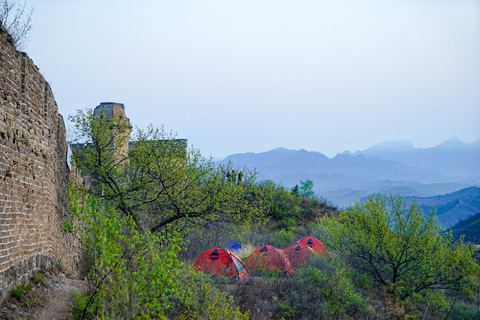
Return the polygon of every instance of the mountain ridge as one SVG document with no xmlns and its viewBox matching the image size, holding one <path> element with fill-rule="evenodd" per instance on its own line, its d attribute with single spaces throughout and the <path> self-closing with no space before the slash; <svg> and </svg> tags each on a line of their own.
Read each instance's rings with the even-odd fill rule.
<svg viewBox="0 0 480 320">
<path fill-rule="evenodd" d="M 430 197 L 404 197 L 405 200 L 410 203 L 415 202 L 421 206 L 424 212 L 428 212 L 435 211 L 438 219 L 440 223 L 446 226 L 446 228 L 450 228 L 459 222 L 477 214 L 480 213 L 480 187 L 470 187 L 453 192 Z"/>
<path fill-rule="evenodd" d="M 408 141 L 389 141 L 378 144 L 363 151 L 339 153 L 331 158 L 317 151 L 297 150 L 278 148 L 266 152 L 256 153 L 242 153 L 231 155 L 216 163 L 226 163 L 230 160 L 236 167 L 244 167 L 255 168 L 259 171 L 258 180 L 271 180 L 289 187 L 310 178 L 314 183 L 314 191 L 320 196 L 339 206 L 346 206 L 368 194 L 383 192 L 397 192 L 404 196 L 432 196 L 480 185 L 480 140 L 470 143 L 464 143 L 455 137 L 434 147 L 425 149 L 413 147 L 412 143 Z"/>
<path fill-rule="evenodd" d="M 462 176 L 466 177 L 473 176 L 480 177 L 480 139 L 471 143 L 466 143 L 455 137 L 453 138 L 445 141 L 436 146 L 428 148 L 415 148 L 411 149 L 407 152 L 402 152 L 402 148 L 392 148 L 396 145 L 392 141 L 380 143 L 364 150 L 353 153 L 346 151 L 342 152 L 348 155 L 357 155 L 361 154 L 370 157 L 379 157 L 386 160 L 398 161 L 407 165 L 411 165 L 440 172 L 449 176 Z M 385 148 L 381 146 L 387 144 L 391 148 Z"/>
</svg>

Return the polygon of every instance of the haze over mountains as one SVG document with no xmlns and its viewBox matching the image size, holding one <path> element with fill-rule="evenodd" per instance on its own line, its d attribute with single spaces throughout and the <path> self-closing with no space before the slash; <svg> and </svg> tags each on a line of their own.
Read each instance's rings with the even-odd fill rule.
<svg viewBox="0 0 480 320">
<path fill-rule="evenodd" d="M 476 187 L 470 187 L 447 194 L 430 197 L 404 197 L 407 202 L 411 203 L 415 200 L 422 208 L 423 212 L 427 213 L 435 210 L 439 222 L 448 229 L 451 228 L 460 221 L 465 220 L 477 214 L 480 214 L 480 188 Z M 477 238 L 480 238 L 480 229 L 476 229 Z"/>
<path fill-rule="evenodd" d="M 292 187 L 302 181 L 310 178 L 314 183 L 314 191 L 320 196 L 341 207 L 347 206 L 353 202 L 373 193 L 398 193 L 404 196 L 429 197 L 452 192 L 474 186 L 480 186 L 480 140 L 469 144 L 462 142 L 457 138 L 453 138 L 435 147 L 429 148 L 414 148 L 410 141 L 399 141 L 383 142 L 365 150 L 352 153 L 348 151 L 337 154 L 334 158 L 329 158 L 319 152 L 300 150 L 292 150 L 281 148 L 261 153 L 245 153 L 231 155 L 218 163 L 225 163 L 230 161 L 236 166 L 241 167 L 256 168 L 259 172 L 258 180 L 270 180 L 281 183 L 287 187 Z"/>
</svg>

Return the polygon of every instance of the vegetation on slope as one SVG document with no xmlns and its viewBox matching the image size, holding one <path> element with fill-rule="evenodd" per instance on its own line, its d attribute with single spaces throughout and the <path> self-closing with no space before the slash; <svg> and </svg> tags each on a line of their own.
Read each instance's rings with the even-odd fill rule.
<svg viewBox="0 0 480 320">
<path fill-rule="evenodd" d="M 452 233 L 455 238 L 460 239 L 460 237 L 464 236 L 465 241 L 476 243 L 480 243 L 480 213 L 472 216 L 466 219 L 459 222 L 453 227 L 450 229 Z"/>
<path fill-rule="evenodd" d="M 239 170 L 228 165 L 216 167 L 194 150 L 179 153 L 174 139 L 165 140 L 162 131 L 152 129 L 137 132 L 135 149 L 128 154 L 117 153 L 121 148 L 122 124 L 98 121 L 88 112 L 76 116 L 77 126 L 88 144 L 75 158 L 77 165 L 88 179 L 84 187 L 72 187 L 70 198 L 72 208 L 78 218 L 65 226 L 67 232 L 78 232 L 85 246 L 90 292 L 77 297 L 73 314 L 76 319 L 262 319 L 267 318 L 304 319 L 395 319 L 431 317 L 466 319 L 477 316 L 479 267 L 473 257 L 473 248 L 453 239 L 451 235 L 443 233 L 432 216 L 423 214 L 417 205 L 408 206 L 400 197 L 372 198 L 341 213 L 313 195 L 311 182 L 303 181 L 299 187 L 288 190 L 271 182 L 255 183 L 255 173 Z M 209 248 L 223 245 L 228 239 L 242 243 L 244 251 L 238 254 L 243 258 L 260 245 L 269 244 L 282 248 L 292 244 L 303 236 L 315 236 L 323 242 L 331 258 L 313 257 L 308 266 L 288 277 L 273 273 L 241 282 L 221 277 L 211 278 L 192 269 L 191 264 L 197 255 Z"/>
</svg>

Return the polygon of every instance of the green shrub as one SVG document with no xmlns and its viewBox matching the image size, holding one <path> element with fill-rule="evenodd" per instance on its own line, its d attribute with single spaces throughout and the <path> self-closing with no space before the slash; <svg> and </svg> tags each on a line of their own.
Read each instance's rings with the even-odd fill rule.
<svg viewBox="0 0 480 320">
<path fill-rule="evenodd" d="M 295 275 L 288 277 L 272 277 L 252 278 L 250 283 L 238 285 L 234 293 L 234 300 L 240 304 L 242 311 L 249 311 L 254 318 L 263 318 L 267 317 L 274 318 L 297 319 L 341 319 L 352 318 L 356 319 L 372 317 L 373 309 L 355 286 L 350 274 L 344 266 L 329 266 L 319 258 L 316 267 L 308 267 L 300 269 Z"/>
<path fill-rule="evenodd" d="M 477 306 L 472 305 L 468 305 L 464 302 L 460 301 L 462 302 L 458 302 L 453 305 L 451 310 L 450 310 L 448 319 L 455 320 L 461 320 L 480 319 L 480 313 Z"/>
<path fill-rule="evenodd" d="M 226 299 L 224 294 L 213 287 L 206 276 L 196 272 L 191 268 L 178 260 L 177 255 L 181 250 L 182 239 L 174 232 L 168 235 L 146 234 L 139 232 L 131 218 L 120 215 L 113 209 L 101 208 L 98 201 L 87 196 L 81 202 L 73 191 L 70 196 L 71 206 L 74 211 L 82 220 L 85 231 L 81 234 L 83 242 L 91 256 L 92 265 L 88 275 L 90 290 L 89 295 L 76 295 L 72 314 L 75 319 L 93 318 L 124 319 L 172 318 L 179 319 L 216 319 L 245 318 Z"/>
<path fill-rule="evenodd" d="M 363 300 L 360 294 L 356 292 L 354 286 L 345 269 L 341 269 L 332 277 L 327 282 L 327 286 L 322 291 L 326 298 L 329 312 L 331 316 L 333 316 L 344 313 L 351 309 L 366 309 L 366 305 Z"/>
<path fill-rule="evenodd" d="M 38 272 L 36 272 L 34 276 L 33 280 L 35 283 L 36 284 L 42 283 L 44 279 L 44 276 L 42 275 Z"/>
<path fill-rule="evenodd" d="M 16 300 L 21 301 L 24 295 L 30 291 L 31 291 L 32 287 L 32 283 L 30 283 L 26 285 L 20 285 L 17 287 L 11 290 L 11 296 L 16 299 Z"/>
<path fill-rule="evenodd" d="M 288 318 L 294 316 L 295 312 L 294 308 L 289 300 L 279 300 L 277 303 L 277 311 L 279 316 L 282 317 L 286 317 Z"/>
<path fill-rule="evenodd" d="M 295 243 L 298 239 L 296 239 L 294 232 L 291 230 L 282 229 L 273 233 L 273 237 L 271 245 L 282 249 Z"/>
</svg>

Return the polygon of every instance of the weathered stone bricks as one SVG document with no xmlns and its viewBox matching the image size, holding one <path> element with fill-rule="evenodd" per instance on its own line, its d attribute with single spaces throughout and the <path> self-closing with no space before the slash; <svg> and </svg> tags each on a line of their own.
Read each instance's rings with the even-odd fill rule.
<svg viewBox="0 0 480 320">
<path fill-rule="evenodd" d="M 65 127 L 62 116 L 58 114 L 58 108 L 49 85 L 26 53 L 18 52 L 14 46 L 13 41 L 0 24 L 0 302 L 6 295 L 12 286 L 20 279 L 28 278 L 39 267 L 51 267 L 55 262 L 61 261 L 64 269 L 73 275 L 78 275 L 81 255 L 80 243 L 74 236 L 63 232 L 63 222 L 69 215 L 67 207 L 66 191 L 71 173 L 66 162 L 67 151 Z"/>
</svg>

